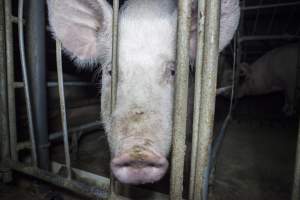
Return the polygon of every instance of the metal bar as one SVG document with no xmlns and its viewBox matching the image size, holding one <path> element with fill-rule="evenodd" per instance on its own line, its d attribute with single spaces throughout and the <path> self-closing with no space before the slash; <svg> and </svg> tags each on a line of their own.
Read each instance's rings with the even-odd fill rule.
<svg viewBox="0 0 300 200">
<path fill-rule="evenodd" d="M 31 0 L 27 1 L 28 5 L 28 16 L 26 25 L 27 31 L 27 44 L 28 50 L 27 54 L 28 62 L 29 81 L 32 97 L 31 95 L 32 105 L 33 123 L 34 127 L 36 144 L 38 161 L 38 167 L 49 171 L 50 164 L 49 157 L 48 131 L 47 108 L 47 96 L 46 73 L 46 61 L 45 54 L 46 56 L 45 33 L 45 1 L 37 0 Z"/>
<path fill-rule="evenodd" d="M 97 121 L 95 122 L 94 122 L 86 124 L 72 128 L 71 127 L 68 131 L 69 133 L 80 132 L 87 132 L 96 130 L 102 128 L 102 126 L 101 122 Z M 63 136 L 63 132 L 57 132 L 49 134 L 49 140 L 51 140 L 51 141 L 59 138 Z"/>
<path fill-rule="evenodd" d="M 5 34 L 5 21 L 4 12 L 5 14 L 4 5 L 4 1 L 0 1 L 0 109 L 1 107 L 0 114 L 0 169 L 0 182 L 7 182 L 11 181 L 11 176 L 9 168 L 3 166 L 4 162 L 5 159 L 9 159 L 10 157 L 10 148 L 9 137 L 8 116 L 8 111 L 7 106 L 8 108 L 7 96 L 8 98 L 7 89 L 7 80 L 6 57 L 6 52 L 5 43 L 6 39 Z"/>
<path fill-rule="evenodd" d="M 116 100 L 117 95 L 117 91 L 118 73 L 118 27 L 119 7 L 119 0 L 113 0 L 113 24 L 112 31 L 113 35 L 112 42 L 112 67 L 111 72 L 112 70 L 111 81 L 111 104 L 110 108 L 111 114 L 111 116 L 115 108 L 117 99 Z M 116 199 L 117 193 L 116 195 L 117 190 L 116 185 L 117 187 L 117 182 L 114 177 L 112 173 L 110 175 L 110 200 Z"/>
<path fill-rule="evenodd" d="M 260 10 L 258 10 L 257 9 L 256 14 L 255 20 L 252 32 L 252 35 L 254 35 L 256 31 L 258 21 L 260 14 Z M 262 5 L 263 0 L 260 0 L 259 3 L 259 5 Z"/>
<path fill-rule="evenodd" d="M 68 82 L 64 82 L 64 86 L 74 86 L 78 87 L 83 86 L 81 87 L 91 86 L 95 86 L 95 84 L 94 83 L 86 82 L 80 82 L 70 81 Z M 54 82 L 50 81 L 52 82 L 47 82 L 47 87 L 58 87 L 58 83 L 56 82 Z M 15 88 L 22 88 L 24 87 L 24 83 L 22 82 L 15 82 L 14 85 Z"/>
<path fill-rule="evenodd" d="M 205 5 L 206 1 L 200 0 L 198 0 L 198 9 L 197 20 L 198 24 L 197 29 L 197 54 L 195 68 L 195 88 L 194 101 L 193 126 L 192 145 L 191 162 L 191 166 L 189 188 L 189 199 L 192 199 L 194 195 L 194 189 L 196 169 L 196 158 L 198 138 L 199 127 L 200 107 L 201 98 L 202 76 L 203 57 L 204 39 L 204 33 L 205 11 Z"/>
<path fill-rule="evenodd" d="M 272 4 L 266 5 L 262 5 L 241 7 L 241 10 L 245 11 L 252 10 L 263 9 L 274 8 L 283 7 L 292 6 L 296 6 L 300 5 L 300 4 L 299 0 L 298 2 L 294 2 L 282 3 Z"/>
<path fill-rule="evenodd" d="M 37 165 L 37 159 L 36 144 L 35 140 L 34 129 L 32 113 L 32 108 L 28 80 L 27 73 L 27 69 L 25 57 L 24 41 L 24 37 L 23 24 L 21 22 L 23 18 L 23 8 L 24 2 L 23 0 L 19 0 L 18 10 L 18 14 L 19 24 L 18 22 L 19 36 L 20 54 L 21 60 L 22 72 L 24 84 L 26 105 L 29 127 L 29 133 L 32 146 L 31 150 L 32 152 L 33 163 L 36 167 Z"/>
<path fill-rule="evenodd" d="M 294 176 L 293 187 L 292 196 L 292 200 L 299 200 L 300 198 L 300 121 L 299 119 L 298 134 L 297 147 L 296 154 L 296 158 L 295 167 Z"/>
<path fill-rule="evenodd" d="M 65 160 L 67 168 L 67 175 L 68 179 L 71 179 L 72 172 L 71 171 L 71 167 L 70 150 L 68 138 L 68 130 L 67 123 L 66 110 L 64 93 L 63 80 L 62 61 L 62 54 L 61 43 L 58 41 L 56 41 L 56 51 L 57 69 L 58 81 L 59 87 L 60 107 L 61 115 L 61 119 L 63 131 L 64 146 L 65 156 Z"/>
<path fill-rule="evenodd" d="M 107 199 L 108 193 L 107 189 L 106 191 L 105 189 L 106 188 L 105 184 L 103 188 L 92 186 L 89 184 L 64 178 L 55 174 L 29 166 L 16 162 L 7 160 L 9 161 L 6 161 L 7 166 L 11 168 L 16 171 L 29 175 L 50 183 L 59 187 L 64 188 L 87 197 L 99 199 Z"/>
<path fill-rule="evenodd" d="M 242 36 L 239 38 L 239 42 L 242 42 L 256 40 L 286 40 L 299 39 L 300 37 L 300 36 L 293 35 L 289 35 L 288 34 L 284 35 L 262 35 L 258 36 L 260 35 L 252 36 Z"/>
<path fill-rule="evenodd" d="M 11 19 L 12 8 L 11 7 L 11 0 L 6 0 L 4 1 L 5 5 L 5 26 L 6 34 L 5 32 L 6 38 L 6 55 L 7 73 L 7 77 L 8 99 L 8 114 L 9 120 L 10 146 L 11 156 L 13 160 L 17 160 L 18 158 L 16 147 L 17 137 L 16 132 L 16 120 L 15 99 L 14 78 L 14 64 L 13 51 L 14 53 L 13 46 L 13 35 Z"/>
<path fill-rule="evenodd" d="M 79 132 L 82 134 L 93 131 L 98 130 L 102 128 L 102 126 L 101 122 L 98 121 L 90 123 L 75 127 L 69 129 L 69 135 L 75 134 L 75 133 Z M 62 137 L 63 137 L 63 132 L 54 132 L 49 134 L 49 139 L 50 141 L 58 139 Z M 17 144 L 17 151 L 24 149 L 26 149 L 30 148 L 30 142 L 21 142 Z"/>
<path fill-rule="evenodd" d="M 170 190 L 170 199 L 175 200 L 182 200 L 183 182 L 183 177 L 184 161 L 186 146 L 185 142 L 186 138 L 186 129 L 187 107 L 188 86 L 189 68 L 189 40 L 191 21 L 191 1 L 187 0 L 178 0 L 178 10 L 177 33 L 177 64 L 176 68 L 175 89 L 174 103 L 173 120 L 172 152 Z"/>
<path fill-rule="evenodd" d="M 275 17 L 277 13 L 278 7 L 275 7 L 272 13 L 271 21 L 270 19 L 269 21 L 269 25 L 267 31 L 268 29 L 267 34 L 271 34 L 270 33 L 272 29 Z M 280 1 L 281 0 L 278 0 L 278 4 Z"/>
<path fill-rule="evenodd" d="M 205 173 L 208 169 L 208 159 L 212 138 L 212 134 L 214 115 L 215 106 L 216 88 L 217 72 L 218 60 L 219 34 L 220 16 L 220 0 L 206 0 L 206 10 L 205 29 L 204 56 L 205 58 L 203 62 L 202 87 L 201 98 L 200 115 L 198 141 L 196 163 L 196 169 L 194 189 L 194 194 L 193 199 L 196 200 L 205 199 L 203 188 L 204 178 Z"/>
</svg>

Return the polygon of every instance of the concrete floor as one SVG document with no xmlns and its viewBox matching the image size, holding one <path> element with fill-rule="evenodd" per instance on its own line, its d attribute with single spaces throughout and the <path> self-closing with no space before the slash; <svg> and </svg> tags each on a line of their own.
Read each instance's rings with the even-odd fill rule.
<svg viewBox="0 0 300 200">
<path fill-rule="evenodd" d="M 281 112 L 283 101 L 282 95 L 276 94 L 259 97 L 253 97 L 242 99 L 239 103 L 234 114 L 233 119 L 228 128 L 218 158 L 213 183 L 210 187 L 210 200 L 285 200 L 290 199 L 291 188 L 293 177 L 298 121 L 295 117 L 286 118 Z M 83 137 L 81 141 L 77 159 L 72 162 L 74 167 L 78 168 L 104 176 L 109 176 L 109 155 L 108 146 L 103 132 L 97 132 Z M 34 193 L 14 186 L 0 186 L 0 199 L 6 200 L 17 199 L 44 199 Z M 228 106 L 228 101 L 222 98 L 218 98 L 217 102 L 215 122 L 215 133 L 218 133 L 220 127 L 226 115 Z M 165 178 L 158 183 L 151 185 L 145 185 L 146 188 L 155 190 L 161 192 L 168 193 L 169 175 L 167 174 Z M 56 145 L 52 150 L 52 159 L 60 162 L 64 162 L 63 151 L 63 145 Z M 66 194 L 63 199 L 76 199 L 75 196 L 70 197 Z M 54 191 L 63 192 L 55 187 Z M 185 194 L 188 188 L 185 187 Z M 14 191 L 18 189 L 17 193 Z"/>
</svg>

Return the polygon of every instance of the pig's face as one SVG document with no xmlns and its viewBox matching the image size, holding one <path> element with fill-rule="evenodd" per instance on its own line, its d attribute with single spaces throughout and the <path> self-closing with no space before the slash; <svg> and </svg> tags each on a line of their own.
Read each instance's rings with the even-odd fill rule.
<svg viewBox="0 0 300 200">
<path fill-rule="evenodd" d="M 100 62 L 103 70 L 101 95 L 102 117 L 108 138 L 112 157 L 111 168 L 114 175 L 123 183 L 137 184 L 157 181 L 164 175 L 168 167 L 167 157 L 171 142 L 172 113 L 175 67 L 177 16 L 176 2 L 172 0 L 129 0 L 121 7 L 119 19 L 118 68 L 117 100 L 115 109 L 111 115 L 110 111 L 111 91 L 111 78 L 112 8 L 105 0 L 48 0 L 49 16 L 49 21 L 55 36 L 61 41 L 65 51 L 78 62 L 82 64 Z M 238 0 L 222 0 L 222 7 L 227 11 L 221 13 L 220 51 L 230 41 L 237 26 L 239 14 Z M 195 44 L 196 24 L 191 27 L 191 44 Z M 195 57 L 195 45 L 191 45 L 190 57 L 193 61 Z M 195 24 L 197 20 L 192 20 Z"/>
<path fill-rule="evenodd" d="M 116 108 L 110 116 L 111 73 L 111 65 L 104 68 L 102 80 L 102 118 L 104 122 L 112 155 L 111 167 L 113 172 L 118 179 L 125 183 L 144 183 L 157 181 L 164 175 L 168 166 L 168 162 L 166 158 L 170 148 L 171 138 L 173 94 L 175 69 L 176 21 L 176 17 L 169 17 L 164 20 L 159 19 L 159 16 L 150 16 L 143 19 L 129 18 L 126 10 L 121 13 L 119 29 L 119 64 Z"/>
</svg>

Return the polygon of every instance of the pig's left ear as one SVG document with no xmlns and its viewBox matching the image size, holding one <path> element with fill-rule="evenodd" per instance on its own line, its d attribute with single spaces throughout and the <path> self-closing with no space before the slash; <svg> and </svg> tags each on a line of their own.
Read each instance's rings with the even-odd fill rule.
<svg viewBox="0 0 300 200">
<path fill-rule="evenodd" d="M 238 26 L 240 15 L 240 13 L 239 0 L 221 0 L 220 26 L 219 45 L 219 52 L 223 50 L 230 42 L 233 37 L 236 30 Z M 193 0 L 192 5 L 192 20 L 191 25 L 190 46 L 190 57 L 192 61 L 194 61 L 196 56 L 197 36 L 197 5 L 196 0 Z"/>
</svg>

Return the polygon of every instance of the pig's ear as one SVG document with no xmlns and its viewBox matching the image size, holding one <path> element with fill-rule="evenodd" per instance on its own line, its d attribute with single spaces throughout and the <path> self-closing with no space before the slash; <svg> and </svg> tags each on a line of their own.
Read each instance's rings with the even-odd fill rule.
<svg viewBox="0 0 300 200">
<path fill-rule="evenodd" d="M 228 45 L 233 37 L 236 30 L 238 26 L 240 14 L 239 0 L 221 0 L 221 4 L 220 25 L 219 46 L 219 52 L 223 50 L 226 45 Z M 197 2 L 198 1 L 194 0 L 192 2 L 192 18 L 191 25 L 190 46 L 190 58 L 193 62 L 194 61 L 196 56 L 197 36 Z"/>
<path fill-rule="evenodd" d="M 104 59 L 110 59 L 111 49 L 110 50 L 111 41 L 112 7 L 104 0 L 47 0 L 49 17 L 49 22 L 53 33 L 56 39 L 60 40 L 65 51 L 80 64 L 86 64 L 99 62 L 103 62 Z"/>
</svg>

